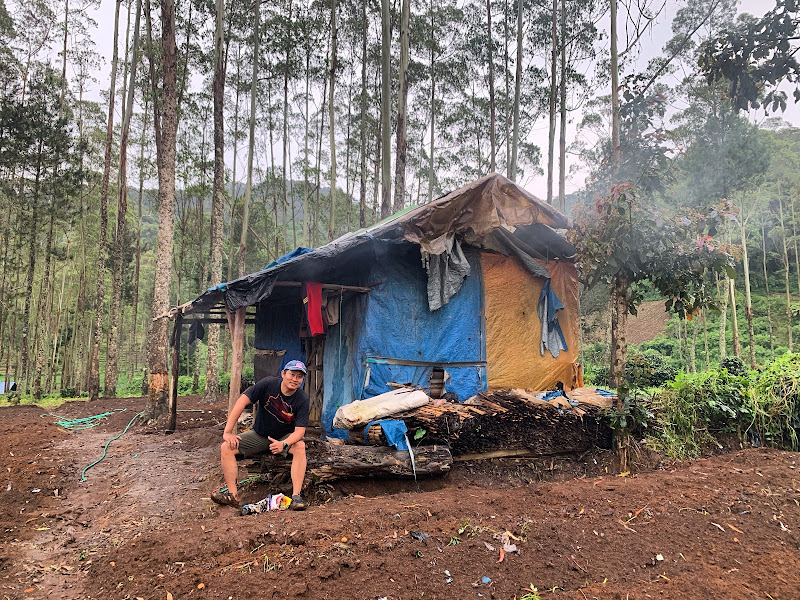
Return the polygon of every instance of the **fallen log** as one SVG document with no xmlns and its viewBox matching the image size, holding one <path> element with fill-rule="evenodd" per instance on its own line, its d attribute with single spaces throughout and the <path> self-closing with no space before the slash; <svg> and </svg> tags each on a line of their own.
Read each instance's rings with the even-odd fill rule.
<svg viewBox="0 0 800 600">
<path fill-rule="evenodd" d="M 329 481 L 342 478 L 385 477 L 414 477 L 414 471 L 408 451 L 397 451 L 394 447 L 342 445 L 313 439 L 305 440 L 308 463 L 304 487 L 311 482 Z M 442 475 L 450 471 L 453 460 L 450 450 L 445 444 L 417 446 L 414 450 L 416 476 Z M 255 459 L 255 470 L 280 478 L 290 473 L 291 460 L 265 455 Z"/>
</svg>

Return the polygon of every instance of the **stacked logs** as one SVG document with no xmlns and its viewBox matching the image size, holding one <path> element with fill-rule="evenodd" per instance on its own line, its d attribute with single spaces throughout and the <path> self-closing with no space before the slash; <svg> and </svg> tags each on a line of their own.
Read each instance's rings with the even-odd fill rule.
<svg viewBox="0 0 800 600">
<path fill-rule="evenodd" d="M 612 430 L 602 407 L 584 403 L 578 408 L 570 407 L 566 397 L 546 402 L 527 394 L 512 390 L 480 394 L 474 404 L 445 404 L 441 406 L 428 405 L 394 416 L 405 421 L 411 438 L 417 430 L 424 430 L 423 440 L 434 440 L 448 443 L 454 456 L 485 453 L 501 450 L 525 450 L 537 455 L 587 451 L 593 447 L 610 448 Z"/>
</svg>

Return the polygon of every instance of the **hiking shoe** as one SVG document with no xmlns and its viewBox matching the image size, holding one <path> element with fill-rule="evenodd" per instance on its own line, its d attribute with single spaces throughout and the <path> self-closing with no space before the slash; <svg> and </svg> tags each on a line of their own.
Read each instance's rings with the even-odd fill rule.
<svg viewBox="0 0 800 600">
<path fill-rule="evenodd" d="M 301 494 L 297 494 L 292 496 L 291 500 L 290 509 L 298 511 L 305 510 L 307 506 Z"/>
<path fill-rule="evenodd" d="M 231 506 L 235 508 L 240 508 L 241 506 L 240 501 L 235 498 L 228 490 L 223 491 L 219 490 L 215 490 L 215 491 L 211 493 L 211 499 L 216 503 L 222 505 L 226 505 Z"/>
</svg>

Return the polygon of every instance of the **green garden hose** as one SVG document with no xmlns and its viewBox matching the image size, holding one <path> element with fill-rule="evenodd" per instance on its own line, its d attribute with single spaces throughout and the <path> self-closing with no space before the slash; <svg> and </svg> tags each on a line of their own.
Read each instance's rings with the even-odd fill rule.
<svg viewBox="0 0 800 600">
<path fill-rule="evenodd" d="M 87 481 L 85 474 L 89 469 L 99 463 L 105 458 L 107 449 L 111 442 L 121 437 L 130 427 L 133 423 L 144 411 L 141 411 L 134 416 L 128 424 L 123 431 L 116 436 L 112 438 L 105 444 L 102 455 L 99 459 L 90 464 L 84 468 L 81 474 L 81 481 Z"/>
</svg>

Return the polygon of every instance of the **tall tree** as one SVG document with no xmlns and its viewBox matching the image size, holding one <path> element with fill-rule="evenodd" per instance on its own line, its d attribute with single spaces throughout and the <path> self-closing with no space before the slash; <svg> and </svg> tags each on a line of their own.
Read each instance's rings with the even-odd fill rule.
<svg viewBox="0 0 800 600">
<path fill-rule="evenodd" d="M 391 214 L 391 153 L 390 149 L 391 131 L 391 98 L 390 81 L 391 57 L 390 53 L 391 35 L 390 21 L 391 17 L 389 0 L 381 0 L 381 115 L 380 136 L 381 142 L 381 205 L 380 216 L 382 220 Z"/>
<path fill-rule="evenodd" d="M 98 249 L 97 274 L 96 282 L 95 325 L 89 373 L 89 396 L 91 400 L 95 400 L 99 397 L 100 383 L 100 348 L 102 341 L 102 336 L 104 317 L 105 295 L 104 283 L 107 248 L 108 210 L 108 192 L 110 177 L 112 145 L 113 145 L 114 111 L 118 55 L 119 16 L 121 0 L 116 0 L 110 87 L 103 172 L 101 188 L 100 211 L 100 231 Z"/>
<path fill-rule="evenodd" d="M 142 417 L 144 421 L 158 419 L 166 413 L 168 396 L 167 343 L 168 322 L 163 316 L 169 308 L 169 294 L 172 271 L 172 262 L 174 231 L 175 177 L 176 146 L 178 120 L 177 101 L 177 49 L 175 25 L 175 0 L 161 0 L 161 75 L 162 79 L 160 103 L 154 102 L 155 117 L 154 122 L 157 155 L 159 196 L 159 222 L 152 306 L 151 312 L 152 324 L 148 333 L 148 364 L 149 378 L 148 401 Z M 149 31 L 152 19 L 149 0 L 147 0 L 146 9 Z"/>
<path fill-rule="evenodd" d="M 106 396 L 116 396 L 116 389 L 118 373 L 120 339 L 119 330 L 123 261 L 123 251 L 126 241 L 126 223 L 128 192 L 127 187 L 127 154 L 133 106 L 136 76 L 139 54 L 139 38 L 140 20 L 142 5 L 141 0 L 137 0 L 136 4 L 130 72 L 121 133 L 118 178 L 117 224 L 113 250 L 112 294 L 109 313 L 110 331 L 107 353 L 104 392 Z"/>
<path fill-rule="evenodd" d="M 224 96 L 226 68 L 224 34 L 224 20 L 225 4 L 224 0 L 215 0 L 214 72 L 212 89 L 213 103 L 214 138 L 214 168 L 212 206 L 210 229 L 210 284 L 212 288 L 222 283 L 222 232 L 224 216 L 224 201 L 225 172 L 224 153 L 225 149 L 224 138 Z M 205 401 L 215 402 L 219 393 L 219 367 L 218 350 L 220 335 L 220 325 L 212 322 L 208 329 Z"/>
<path fill-rule="evenodd" d="M 393 211 L 397 212 L 402 209 L 405 203 L 406 191 L 406 168 L 408 147 L 407 134 L 408 71 L 409 65 L 409 35 L 410 13 L 410 0 L 402 0 L 401 7 L 400 34 L 399 89 L 398 93 L 397 138 L 395 164 L 395 185 Z"/>
</svg>

